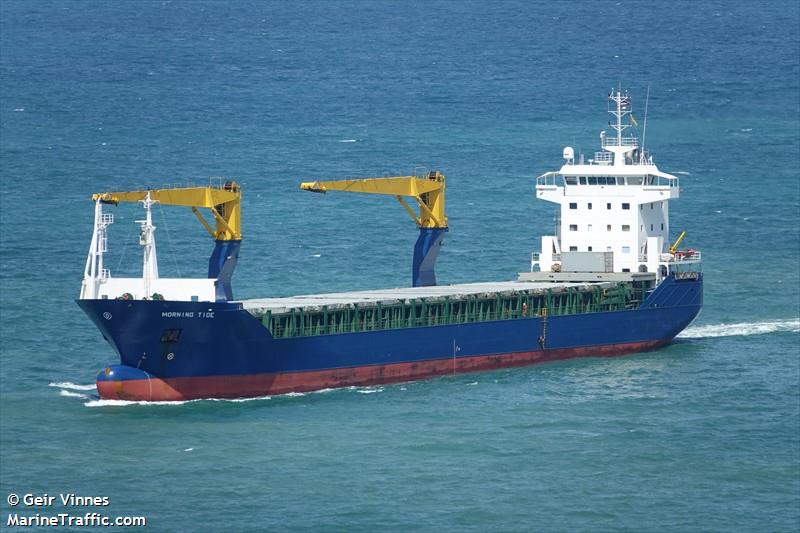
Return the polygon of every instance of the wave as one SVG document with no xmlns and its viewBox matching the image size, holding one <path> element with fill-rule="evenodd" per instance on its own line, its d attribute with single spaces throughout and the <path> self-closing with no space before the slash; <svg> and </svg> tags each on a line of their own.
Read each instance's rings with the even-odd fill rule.
<svg viewBox="0 0 800 533">
<path fill-rule="evenodd" d="M 94 395 L 87 395 L 62 389 L 59 393 L 63 396 L 75 397 L 88 400 L 83 405 L 87 407 L 117 407 L 137 405 L 144 406 L 178 406 L 200 402 L 222 402 L 239 403 L 268 400 L 275 398 L 288 398 L 303 397 L 309 394 L 323 394 L 339 390 L 346 390 L 360 394 L 371 394 L 385 392 L 385 388 L 381 386 L 351 386 L 342 388 L 328 388 L 306 392 L 289 392 L 278 395 L 240 398 L 205 398 L 177 401 L 146 401 L 101 399 Z M 88 390 L 95 389 L 95 386 L 76 385 L 71 383 L 51 383 L 50 386 L 65 387 L 70 387 L 80 390 Z M 400 386 L 399 390 L 404 391 L 408 389 L 404 386 Z M 477 385 L 478 381 L 468 383 L 468 385 Z"/>
<path fill-rule="evenodd" d="M 213 401 L 221 401 L 226 402 L 241 403 L 253 401 L 270 400 L 272 399 L 272 396 L 258 396 L 260 397 L 244 398 L 222 399 L 213 399 Z"/>
<path fill-rule="evenodd" d="M 95 384 L 82 385 L 76 384 L 69 382 L 52 382 L 47 385 L 53 387 L 62 388 L 60 389 L 82 390 L 87 391 L 97 389 Z"/>
<path fill-rule="evenodd" d="M 698 326 L 688 328 L 678 335 L 679 338 L 708 338 L 717 337 L 757 335 L 776 332 L 800 332 L 800 319 L 785 319 L 750 323 L 719 324 Z"/>
<path fill-rule="evenodd" d="M 176 401 L 137 401 L 117 400 L 95 399 L 84 403 L 84 406 L 89 407 L 108 407 L 119 406 L 142 405 L 171 406 L 179 406 L 194 401 L 200 401 L 198 400 Z"/>
<path fill-rule="evenodd" d="M 63 389 L 62 388 L 59 392 L 60 396 L 73 397 L 84 399 L 88 399 L 89 397 L 88 395 Z"/>
<path fill-rule="evenodd" d="M 272 396 L 259 396 L 261 397 L 241 398 L 206 398 L 178 401 L 142 401 L 120 400 L 92 399 L 84 404 L 87 407 L 114 407 L 135 405 L 158 406 L 178 406 L 191 403 L 204 402 L 224 402 L 239 403 L 272 399 Z M 282 396 L 303 396 L 303 393 L 288 393 Z M 85 395 L 84 398 L 89 398 Z"/>
</svg>

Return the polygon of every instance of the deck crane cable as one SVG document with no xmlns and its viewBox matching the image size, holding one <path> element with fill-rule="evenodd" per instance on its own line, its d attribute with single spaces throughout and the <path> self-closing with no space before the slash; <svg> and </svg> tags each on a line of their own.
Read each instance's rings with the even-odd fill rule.
<svg viewBox="0 0 800 533">
<path fill-rule="evenodd" d="M 131 236 L 134 228 L 134 224 L 127 224 L 128 229 L 122 246 L 122 252 L 117 262 L 116 268 L 114 272 L 120 272 L 123 262 L 128 250 L 131 245 Z"/>
<path fill-rule="evenodd" d="M 162 189 L 153 189 L 117 192 L 95 193 L 92 197 L 94 201 L 100 200 L 102 203 L 115 204 L 122 202 L 141 202 L 149 193 L 152 201 L 167 205 L 190 207 L 212 238 L 218 241 L 238 241 L 242 239 L 241 224 L 241 191 L 239 185 L 233 181 L 227 181 L 220 187 L 213 186 L 181 187 Z M 197 208 L 208 208 L 217 226 L 213 227 L 205 219 Z"/>
<path fill-rule="evenodd" d="M 167 238 L 167 240 L 175 268 L 179 277 L 181 277 L 181 272 L 177 260 L 175 252 L 175 248 L 171 237 L 167 223 L 166 217 L 163 209 L 160 203 L 158 205 Z"/>
</svg>

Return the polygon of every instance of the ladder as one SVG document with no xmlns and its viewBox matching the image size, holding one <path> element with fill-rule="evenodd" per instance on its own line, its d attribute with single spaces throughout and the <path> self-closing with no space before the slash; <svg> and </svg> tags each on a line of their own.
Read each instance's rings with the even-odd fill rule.
<svg viewBox="0 0 800 533">
<path fill-rule="evenodd" d="M 542 309 L 542 333 L 539 339 L 539 343 L 540 349 L 544 350 L 546 345 L 548 325 L 548 313 L 546 307 Z"/>
</svg>

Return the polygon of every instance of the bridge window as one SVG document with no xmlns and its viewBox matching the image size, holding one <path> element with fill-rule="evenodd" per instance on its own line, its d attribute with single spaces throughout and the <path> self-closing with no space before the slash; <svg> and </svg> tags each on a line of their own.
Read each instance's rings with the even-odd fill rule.
<svg viewBox="0 0 800 533">
<path fill-rule="evenodd" d="M 568 185 L 577 185 L 577 178 L 575 177 L 566 177 L 565 179 L 565 183 Z"/>
<path fill-rule="evenodd" d="M 579 181 L 581 185 L 586 185 L 587 183 L 587 178 L 585 177 L 581 177 L 580 176 Z"/>
<path fill-rule="evenodd" d="M 577 209 L 577 203 L 569 203 L 569 209 L 573 209 L 571 210 Z"/>
<path fill-rule="evenodd" d="M 597 185 L 597 177 L 589 177 L 588 180 L 588 185 Z"/>
<path fill-rule="evenodd" d="M 622 203 L 622 209 L 625 210 L 629 210 L 630 208 L 630 204 L 628 203 Z"/>
</svg>

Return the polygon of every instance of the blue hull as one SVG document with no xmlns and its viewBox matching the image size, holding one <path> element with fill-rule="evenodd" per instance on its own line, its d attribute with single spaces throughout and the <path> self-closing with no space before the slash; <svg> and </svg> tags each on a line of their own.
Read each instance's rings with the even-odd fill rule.
<svg viewBox="0 0 800 533">
<path fill-rule="evenodd" d="M 590 355 L 613 355 L 650 349 L 668 343 L 694 319 L 703 305 L 702 273 L 695 279 L 677 280 L 670 275 L 653 291 L 638 309 L 632 310 L 504 320 L 277 339 L 239 304 L 223 302 L 209 303 L 157 301 L 79 300 L 78 303 L 120 355 L 120 363 L 101 372 L 97 382 L 102 397 L 167 400 L 214 396 L 251 396 L 317 388 L 401 381 L 452 372 L 463 372 Z"/>
</svg>

